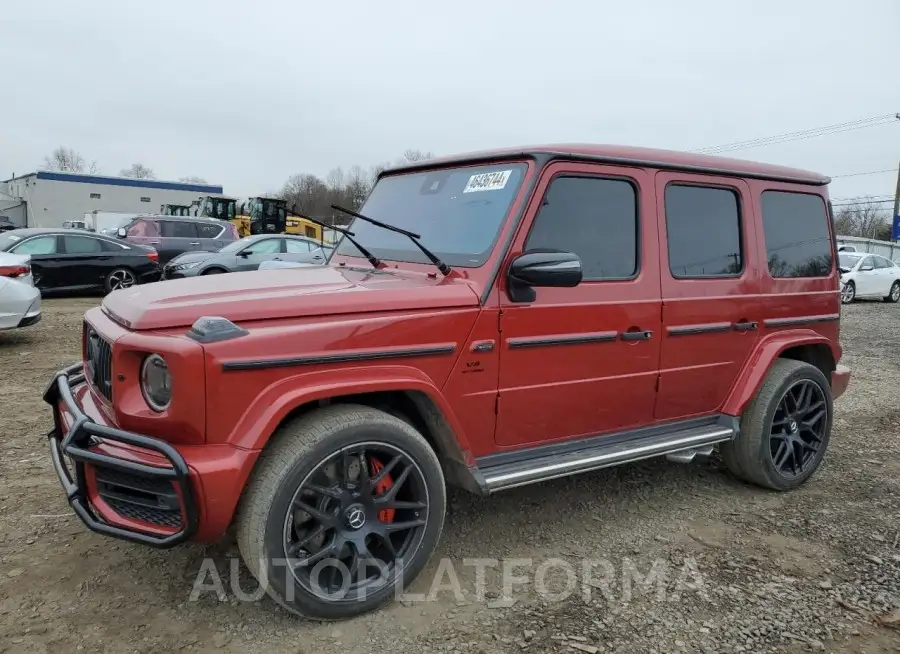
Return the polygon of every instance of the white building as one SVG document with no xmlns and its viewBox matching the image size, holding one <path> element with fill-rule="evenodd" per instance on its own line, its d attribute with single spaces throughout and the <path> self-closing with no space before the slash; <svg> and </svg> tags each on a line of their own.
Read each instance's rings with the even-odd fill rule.
<svg viewBox="0 0 900 654">
<path fill-rule="evenodd" d="M 222 185 L 201 184 L 60 172 L 39 171 L 0 182 L 0 213 L 20 226 L 37 227 L 59 227 L 66 220 L 83 220 L 86 213 L 101 211 L 145 213 L 158 213 L 162 204 L 189 205 L 201 195 L 223 195 Z"/>
</svg>

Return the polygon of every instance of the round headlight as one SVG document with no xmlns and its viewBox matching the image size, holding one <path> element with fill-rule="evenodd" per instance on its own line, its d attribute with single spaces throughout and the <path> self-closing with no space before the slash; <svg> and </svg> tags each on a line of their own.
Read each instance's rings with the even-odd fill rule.
<svg viewBox="0 0 900 654">
<path fill-rule="evenodd" d="M 154 411 L 161 412 L 167 408 L 171 400 L 171 377 L 164 359 L 158 354 L 152 354 L 144 359 L 141 369 L 141 386 L 143 395 L 146 402 Z"/>
</svg>

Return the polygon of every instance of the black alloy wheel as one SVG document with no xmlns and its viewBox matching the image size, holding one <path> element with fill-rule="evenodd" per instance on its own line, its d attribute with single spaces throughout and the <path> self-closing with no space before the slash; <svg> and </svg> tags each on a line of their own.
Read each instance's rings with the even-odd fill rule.
<svg viewBox="0 0 900 654">
<path fill-rule="evenodd" d="M 816 461 L 826 436 L 828 408 L 824 392 L 816 381 L 809 379 L 801 379 L 788 388 L 777 406 L 769 434 L 770 451 L 773 465 L 778 473 L 788 479 L 797 478 L 803 475 Z"/>
<path fill-rule="evenodd" d="M 293 577 L 302 588 L 324 600 L 357 602 L 392 585 L 403 564 L 420 546 L 426 528 L 429 509 L 428 489 L 422 469 L 407 453 L 389 443 L 365 442 L 345 448 L 321 461 L 303 481 L 293 498 L 284 523 L 284 552 Z"/>
</svg>

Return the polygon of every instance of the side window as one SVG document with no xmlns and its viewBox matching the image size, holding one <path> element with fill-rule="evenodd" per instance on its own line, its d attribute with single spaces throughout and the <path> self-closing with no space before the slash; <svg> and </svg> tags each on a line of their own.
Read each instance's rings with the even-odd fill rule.
<svg viewBox="0 0 900 654">
<path fill-rule="evenodd" d="M 892 263 L 880 256 L 873 257 L 875 264 L 875 269 L 886 269 L 892 267 Z"/>
<path fill-rule="evenodd" d="M 833 267 L 832 242 L 828 227 L 828 215 L 825 203 L 819 195 L 779 191 L 763 191 L 761 198 L 762 215 L 769 271 L 773 277 L 824 277 L 829 275 Z"/>
<path fill-rule="evenodd" d="M 582 261 L 584 281 L 594 281 L 632 278 L 638 271 L 638 239 L 637 196 L 635 186 L 629 181 L 591 177 L 570 177 L 562 176 L 553 180 L 546 192 L 525 244 L 525 251 L 548 249 L 568 251 L 578 255 Z"/>
<path fill-rule="evenodd" d="M 197 226 L 198 233 L 200 238 L 214 239 L 219 237 L 219 235 L 223 232 L 223 228 L 218 225 L 211 223 L 198 223 Z"/>
<path fill-rule="evenodd" d="M 185 238 L 198 238 L 198 233 L 196 224 L 189 221 L 160 221 L 162 224 L 162 237 Z"/>
<path fill-rule="evenodd" d="M 157 221 L 143 220 L 137 220 L 128 227 L 126 234 L 132 237 L 160 237 L 160 229 Z"/>
<path fill-rule="evenodd" d="M 254 254 L 268 254 L 279 253 L 281 250 L 281 245 L 282 239 L 274 239 L 264 239 L 253 244 L 247 249 Z"/>
<path fill-rule="evenodd" d="M 80 236 L 70 236 L 66 235 L 64 238 L 64 246 L 66 253 L 70 254 L 93 253 L 103 252 L 102 244 L 99 240 Z"/>
<path fill-rule="evenodd" d="M 669 184 L 665 190 L 665 213 L 670 272 L 674 278 L 725 277 L 740 275 L 744 267 L 740 233 L 741 229 L 738 194 L 732 189 L 673 184 Z"/>
<path fill-rule="evenodd" d="M 14 247 L 11 251 L 17 254 L 42 255 L 57 254 L 57 237 L 54 235 L 48 235 L 27 240 Z"/>
<path fill-rule="evenodd" d="M 292 239 L 285 239 L 287 253 L 306 253 L 311 250 L 310 245 L 307 241 L 296 240 Z"/>
</svg>

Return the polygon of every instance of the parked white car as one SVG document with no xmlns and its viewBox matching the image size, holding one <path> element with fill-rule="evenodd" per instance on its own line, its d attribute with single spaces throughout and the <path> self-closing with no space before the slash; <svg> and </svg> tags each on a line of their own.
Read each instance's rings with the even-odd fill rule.
<svg viewBox="0 0 900 654">
<path fill-rule="evenodd" d="M 30 326 L 38 322 L 41 318 L 41 293 L 34 285 L 30 264 L 30 255 L 19 255 L 0 252 L 0 330 L 4 330 Z"/>
<path fill-rule="evenodd" d="M 897 303 L 900 298 L 900 265 L 882 256 L 857 252 L 840 252 L 838 255 L 841 274 L 841 301 L 846 304 L 852 302 L 857 298 L 880 298 L 887 302 Z"/>
</svg>

